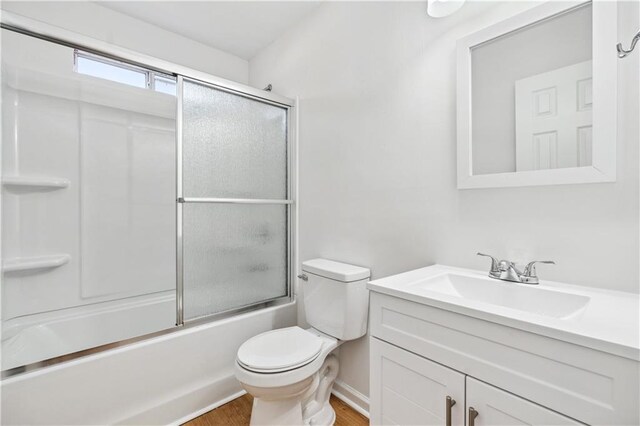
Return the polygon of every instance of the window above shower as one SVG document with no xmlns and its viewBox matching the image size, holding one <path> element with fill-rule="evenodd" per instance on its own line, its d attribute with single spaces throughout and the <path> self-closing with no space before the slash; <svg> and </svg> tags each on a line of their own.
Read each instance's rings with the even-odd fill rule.
<svg viewBox="0 0 640 426">
<path fill-rule="evenodd" d="M 140 88 L 144 88 L 163 93 L 176 96 L 176 77 L 161 73 L 127 63 L 75 49 L 74 53 L 74 69 L 77 73 L 112 81 Z"/>
</svg>

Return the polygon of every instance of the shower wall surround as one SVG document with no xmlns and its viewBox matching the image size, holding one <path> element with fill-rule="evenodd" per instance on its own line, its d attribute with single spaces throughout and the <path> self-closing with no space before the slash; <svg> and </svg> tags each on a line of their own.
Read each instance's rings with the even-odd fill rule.
<svg viewBox="0 0 640 426">
<path fill-rule="evenodd" d="M 74 49 L 2 29 L 3 160 L 2 247 L 4 273 L 2 285 L 2 370 L 173 327 L 175 323 L 175 185 L 175 134 L 176 96 L 80 74 L 74 71 Z M 146 313 L 142 318 L 134 312 L 138 309 Z"/>
<path fill-rule="evenodd" d="M 355 264 L 371 265 L 373 279 L 437 263 L 483 270 L 489 265 L 474 253 L 482 251 L 518 261 L 540 258 L 556 260 L 557 265 L 544 268 L 545 279 L 638 293 L 639 269 L 639 95 L 640 55 L 630 56 L 618 64 L 618 181 L 614 183 L 461 191 L 456 188 L 456 40 L 538 4 L 534 2 L 469 2 L 448 18 L 434 19 L 427 17 L 425 2 L 329 2 L 250 60 L 250 84 L 259 88 L 270 82 L 280 93 L 300 98 L 300 258 L 329 257 Z M 368 348 L 365 340 L 346 344 L 340 348 L 340 381 L 359 399 L 368 395 Z M 640 3 L 621 0 L 618 7 L 618 39 L 625 40 L 640 27 Z"/>
<path fill-rule="evenodd" d="M 14 142 L 3 144 L 3 176 L 18 179 L 57 177 L 68 181 L 65 187 L 57 189 L 5 184 L 3 220 L 4 236 L 3 255 L 5 259 L 62 253 L 70 256 L 70 267 L 60 268 L 47 274 L 10 274 L 5 277 L 4 296 L 14 302 L 3 307 L 3 319 L 174 289 L 175 264 L 175 120 L 176 100 L 174 96 L 80 75 L 73 71 L 73 49 L 3 30 L 3 94 L 7 99 L 3 124 L 5 140 Z"/>
</svg>

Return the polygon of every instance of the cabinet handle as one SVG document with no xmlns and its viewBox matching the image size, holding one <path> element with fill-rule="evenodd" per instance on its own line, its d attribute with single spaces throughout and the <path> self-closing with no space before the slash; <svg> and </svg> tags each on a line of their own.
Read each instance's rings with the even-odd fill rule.
<svg viewBox="0 0 640 426">
<path fill-rule="evenodd" d="M 446 396 L 446 402 L 445 404 L 446 410 L 445 412 L 446 426 L 450 426 L 452 425 L 451 418 L 451 409 L 456 403 L 456 401 L 452 398 L 450 396 Z"/>
<path fill-rule="evenodd" d="M 479 414 L 473 407 L 469 407 L 468 412 L 468 418 L 469 416 L 468 425 L 471 426 L 475 426 L 475 419 Z"/>
</svg>

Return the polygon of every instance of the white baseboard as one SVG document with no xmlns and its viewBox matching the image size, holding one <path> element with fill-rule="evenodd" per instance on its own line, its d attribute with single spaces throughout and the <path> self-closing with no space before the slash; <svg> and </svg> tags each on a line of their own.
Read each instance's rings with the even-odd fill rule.
<svg viewBox="0 0 640 426">
<path fill-rule="evenodd" d="M 358 412 L 368 418 L 369 418 L 369 398 L 358 391 L 349 385 L 339 380 L 336 380 L 333 386 L 332 394 Z"/>
<path fill-rule="evenodd" d="M 222 405 L 245 394 L 235 376 L 231 375 L 207 383 L 192 389 L 178 393 L 169 399 L 158 401 L 152 406 L 147 407 L 134 413 L 130 413 L 115 423 L 120 424 L 157 424 L 180 425 Z M 369 417 L 369 398 L 347 384 L 337 380 L 334 384 L 332 392 L 335 396 L 364 416 Z"/>
<path fill-rule="evenodd" d="M 171 398 L 158 401 L 153 405 L 123 418 L 117 424 L 155 424 L 180 425 L 247 393 L 241 387 L 233 374 L 185 391 L 176 392 Z"/>
<path fill-rule="evenodd" d="M 201 409 L 187 415 L 174 422 L 171 423 L 171 425 L 181 425 L 204 414 L 225 404 L 246 394 L 245 389 L 240 391 L 220 400 L 217 401 Z"/>
</svg>

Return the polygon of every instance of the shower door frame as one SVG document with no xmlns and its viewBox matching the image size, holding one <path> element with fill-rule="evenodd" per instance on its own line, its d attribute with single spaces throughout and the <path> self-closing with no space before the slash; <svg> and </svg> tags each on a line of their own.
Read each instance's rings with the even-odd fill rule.
<svg viewBox="0 0 640 426">
<path fill-rule="evenodd" d="M 183 330 L 192 327 L 256 310 L 295 303 L 294 282 L 298 260 L 297 255 L 297 133 L 298 109 L 296 100 L 212 75 L 181 65 L 140 53 L 39 21 L 9 12 L 3 11 L 0 17 L 0 28 L 111 59 L 176 77 L 176 196 L 176 326 L 155 332 L 119 341 L 112 342 L 71 353 L 2 371 L 1 375 L 3 379 L 112 349 Z M 277 203 L 287 205 L 287 272 L 286 295 L 187 321 L 183 320 L 182 241 L 182 207 L 185 199 L 181 199 L 182 191 L 182 84 L 184 78 L 223 91 L 277 106 L 287 110 L 287 199 Z M 254 200 L 254 203 L 269 203 L 274 200 Z M 233 202 L 239 200 L 229 199 L 223 202 Z"/>
<path fill-rule="evenodd" d="M 295 208 L 295 189 L 294 182 L 298 176 L 292 172 L 295 166 L 293 153 L 294 148 L 293 137 L 295 131 L 294 122 L 292 118 L 294 105 L 283 104 L 279 101 L 241 92 L 216 83 L 212 79 L 205 81 L 178 74 L 176 83 L 177 107 L 176 130 L 176 140 L 177 202 L 176 210 L 177 228 L 177 252 L 176 325 L 197 324 L 236 315 L 240 313 L 290 302 L 293 300 L 292 284 L 294 280 L 293 253 L 294 237 L 294 222 L 292 218 Z M 184 273 L 183 250 L 184 237 L 183 232 L 183 208 L 186 203 L 237 204 L 286 205 L 287 257 L 287 272 L 286 295 L 249 304 L 185 321 L 184 316 Z M 198 198 L 184 197 L 183 188 L 183 163 L 182 159 L 183 137 L 183 92 L 185 80 L 191 83 L 240 96 L 253 100 L 286 109 L 287 128 L 286 137 L 286 199 L 252 199 L 230 198 Z"/>
</svg>

